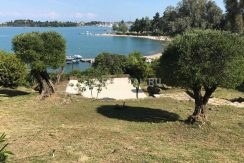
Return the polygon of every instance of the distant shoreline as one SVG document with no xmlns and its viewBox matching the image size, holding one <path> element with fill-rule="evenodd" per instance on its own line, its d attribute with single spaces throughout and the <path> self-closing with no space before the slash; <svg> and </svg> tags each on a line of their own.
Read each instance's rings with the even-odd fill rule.
<svg viewBox="0 0 244 163">
<path fill-rule="evenodd" d="M 128 35 L 121 35 L 109 33 L 106 33 L 102 34 L 96 34 L 96 36 L 114 37 L 128 37 L 137 38 L 148 39 L 158 41 L 171 41 L 171 38 L 170 38 L 166 36 L 144 36 Z M 157 53 L 150 54 L 148 55 L 144 55 L 145 58 L 150 60 L 154 60 L 159 59 L 162 55 L 162 51 L 161 53 L 159 52 Z"/>
<path fill-rule="evenodd" d="M 166 36 L 142 36 L 138 35 L 140 36 L 134 35 L 128 35 L 124 34 L 122 35 L 107 33 L 103 33 L 105 34 L 96 34 L 96 36 L 100 36 L 115 37 L 129 37 L 138 38 L 147 39 L 159 41 L 171 41 L 171 38 L 170 38 Z"/>
<path fill-rule="evenodd" d="M 153 59 L 151 60 L 159 59 L 162 55 L 162 53 L 156 53 L 154 54 L 143 56 L 147 59 Z"/>
</svg>

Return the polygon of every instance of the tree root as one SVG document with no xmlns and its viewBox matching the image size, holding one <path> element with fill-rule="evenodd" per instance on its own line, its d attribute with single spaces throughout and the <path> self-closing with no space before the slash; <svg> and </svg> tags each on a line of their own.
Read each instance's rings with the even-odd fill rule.
<svg viewBox="0 0 244 163">
<path fill-rule="evenodd" d="M 202 114 L 198 114 L 200 115 L 192 115 L 187 118 L 185 122 L 188 124 L 196 124 L 203 125 L 207 122 L 207 118 L 206 115 Z"/>
</svg>

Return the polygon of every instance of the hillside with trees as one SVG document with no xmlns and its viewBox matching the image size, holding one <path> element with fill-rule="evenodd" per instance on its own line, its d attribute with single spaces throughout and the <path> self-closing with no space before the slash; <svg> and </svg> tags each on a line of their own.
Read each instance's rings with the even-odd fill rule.
<svg viewBox="0 0 244 163">
<path fill-rule="evenodd" d="M 226 13 L 225 18 L 226 18 L 225 25 L 225 29 L 227 30 L 231 30 L 232 32 L 243 33 L 244 29 L 244 1 L 242 0 L 225 0 Z"/>
<path fill-rule="evenodd" d="M 203 29 L 228 30 L 239 33 L 243 33 L 243 28 L 244 12 L 243 1 L 233 0 L 225 0 L 226 10 L 226 14 L 224 14 L 220 7 L 216 5 L 215 1 L 201 0 L 182 0 L 175 6 L 168 6 L 161 16 L 157 12 L 151 21 L 148 17 L 146 17 L 140 19 L 136 19 L 130 29 L 131 32 L 136 32 L 137 34 L 166 35 L 173 36 L 184 33 L 186 31 L 193 29 Z"/>
</svg>

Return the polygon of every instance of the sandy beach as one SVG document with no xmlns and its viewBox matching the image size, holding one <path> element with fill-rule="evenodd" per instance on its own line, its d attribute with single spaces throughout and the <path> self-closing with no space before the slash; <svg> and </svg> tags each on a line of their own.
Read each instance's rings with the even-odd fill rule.
<svg viewBox="0 0 244 163">
<path fill-rule="evenodd" d="M 115 37 L 129 37 L 138 38 L 147 39 L 159 41 L 171 41 L 171 38 L 170 38 L 166 36 L 143 36 L 127 35 L 122 35 L 112 34 L 106 33 L 104 34 L 96 34 L 96 36 L 100 36 Z M 161 57 L 162 53 L 156 53 L 154 54 L 149 55 L 143 57 L 147 58 L 145 59 L 149 59 L 153 60 L 158 59 Z"/>
<path fill-rule="evenodd" d="M 170 38 L 166 36 L 143 36 L 129 35 L 122 35 L 112 34 L 106 33 L 104 34 L 98 34 L 95 36 L 101 36 L 116 37 L 129 37 L 138 38 L 147 39 L 159 41 L 171 41 L 171 38 Z"/>
<path fill-rule="evenodd" d="M 155 60 L 155 59 L 159 59 L 162 55 L 162 53 L 155 53 L 157 54 L 147 55 L 149 56 L 144 56 L 145 58 Z"/>
</svg>

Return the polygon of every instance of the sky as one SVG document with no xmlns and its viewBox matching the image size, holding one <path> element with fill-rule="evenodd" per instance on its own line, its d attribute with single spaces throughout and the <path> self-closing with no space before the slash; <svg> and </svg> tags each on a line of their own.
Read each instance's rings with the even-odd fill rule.
<svg viewBox="0 0 244 163">
<path fill-rule="evenodd" d="M 96 20 L 101 21 L 118 21 L 122 20 L 129 21 L 133 21 L 137 18 L 148 16 L 151 18 L 158 12 L 162 14 L 168 5 L 174 6 L 181 0 L 0 0 L 0 22 L 4 22 L 17 19 L 28 19 L 44 21 L 48 20 L 69 21 L 92 21 Z M 224 7 L 223 0 L 214 0 L 222 9 L 224 12 Z"/>
</svg>

